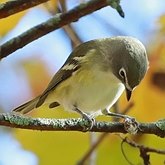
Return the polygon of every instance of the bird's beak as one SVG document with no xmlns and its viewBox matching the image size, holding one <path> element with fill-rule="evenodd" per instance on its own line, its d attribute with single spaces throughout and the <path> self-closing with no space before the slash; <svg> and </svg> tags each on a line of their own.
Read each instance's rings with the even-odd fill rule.
<svg viewBox="0 0 165 165">
<path fill-rule="evenodd" d="M 126 96 L 128 101 L 129 101 L 131 97 L 132 91 L 126 88 Z"/>
</svg>

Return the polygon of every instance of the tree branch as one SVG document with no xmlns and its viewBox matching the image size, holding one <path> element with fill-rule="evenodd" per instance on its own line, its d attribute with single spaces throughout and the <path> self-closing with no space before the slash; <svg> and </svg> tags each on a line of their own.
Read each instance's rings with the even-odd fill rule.
<svg viewBox="0 0 165 165">
<path fill-rule="evenodd" d="M 86 15 L 102 8 L 109 5 L 117 10 L 119 14 L 123 17 L 124 17 L 124 13 L 120 5 L 120 0 L 91 0 L 87 2 L 85 2 L 81 4 L 69 11 L 65 13 L 60 14 L 56 14 L 56 15 L 45 22 L 42 23 L 30 29 L 16 37 L 8 41 L 1 46 L 0 47 L 0 59 L 1 59 L 7 56 L 11 53 L 23 47 L 33 41 L 47 34 L 52 31 L 62 27 L 63 26 L 72 22 L 74 22 L 78 20 L 80 18 Z"/>
<path fill-rule="evenodd" d="M 3 18 L 7 17 L 14 14 L 22 11 L 27 9 L 38 5 L 45 2 L 50 1 L 48 0 L 27 0 L 29 1 L 25 0 L 11 0 L 13 1 L 8 1 L 4 3 L 0 4 L 0 19 Z"/>
<path fill-rule="evenodd" d="M 82 131 L 87 127 L 89 123 L 86 120 L 78 118 L 78 119 L 73 118 L 71 119 L 60 119 L 40 118 L 33 118 L 22 115 L 21 115 L 14 113 L 1 113 L 0 116 L 0 125 L 15 128 L 29 129 L 45 131 Z M 117 133 L 126 133 L 125 129 L 124 128 L 124 123 L 116 122 L 95 122 L 93 128 L 89 131 L 94 132 L 98 132 Z M 138 134 L 144 133 L 147 134 L 154 134 L 161 137 L 165 137 L 165 130 L 159 128 L 158 126 L 160 121 L 156 121 L 158 122 L 144 123 L 139 123 L 139 127 Z"/>
</svg>

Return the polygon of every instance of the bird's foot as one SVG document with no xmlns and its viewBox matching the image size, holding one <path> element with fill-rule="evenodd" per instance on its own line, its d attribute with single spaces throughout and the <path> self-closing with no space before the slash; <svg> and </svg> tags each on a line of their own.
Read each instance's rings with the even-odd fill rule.
<svg viewBox="0 0 165 165">
<path fill-rule="evenodd" d="M 128 116 L 124 119 L 124 128 L 128 133 L 132 134 L 136 134 L 138 131 L 139 130 L 140 130 L 139 124 L 136 120 L 135 118 Z"/>
<path fill-rule="evenodd" d="M 121 114 L 110 112 L 108 110 L 104 110 L 101 112 L 105 115 L 114 117 L 119 118 L 125 119 L 124 120 L 124 127 L 125 131 L 126 131 L 131 134 L 136 134 L 138 131 L 139 129 L 140 131 L 139 124 L 134 117 L 131 117 L 127 115 Z"/>
<path fill-rule="evenodd" d="M 93 127 L 93 126 L 95 123 L 95 119 L 93 118 L 89 115 L 85 113 L 84 112 L 82 116 L 83 118 L 83 122 L 84 120 L 83 125 L 83 132 L 85 132 L 90 131 Z"/>
<path fill-rule="evenodd" d="M 82 111 L 75 106 L 74 107 L 74 111 L 75 111 L 81 115 L 83 119 L 84 122 L 82 123 L 83 131 L 83 132 L 87 132 L 87 131 L 91 130 L 95 122 L 95 119 L 93 117 Z"/>
</svg>

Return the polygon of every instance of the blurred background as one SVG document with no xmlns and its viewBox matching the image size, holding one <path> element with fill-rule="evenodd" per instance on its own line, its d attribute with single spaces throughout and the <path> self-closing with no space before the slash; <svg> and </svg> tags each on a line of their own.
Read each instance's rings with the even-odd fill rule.
<svg viewBox="0 0 165 165">
<path fill-rule="evenodd" d="M 81 43 L 92 39 L 106 37 L 121 35 L 127 35 L 135 37 L 142 41 L 146 47 L 150 62 L 150 67 L 146 76 L 140 85 L 135 90 L 131 101 L 135 104 L 129 111 L 128 114 L 135 117 L 138 121 L 145 122 L 150 122 L 165 118 L 165 4 L 163 0 L 133 0 L 128 2 L 128 0 L 122 0 L 121 5 L 125 13 L 125 18 L 121 18 L 115 10 L 110 7 L 106 7 L 80 19 L 80 20 L 53 32 L 33 42 L 0 61 L 0 112 L 8 112 L 19 105 L 31 99 L 41 93 L 47 85 L 56 71 L 60 68 L 75 46 Z M 100 133 L 90 135 L 89 133 L 73 132 L 43 132 L 30 130 L 12 129 L 0 127 L 0 165 L 43 165 L 47 164 L 51 165 L 58 164 L 62 165 L 71 164 L 75 164 L 81 160 L 90 148 L 92 143 L 98 140 L 101 135 Z M 55 14 L 59 12 L 63 12 L 71 9 L 84 1 L 74 0 L 64 1 L 50 0 L 49 2 L 0 20 L 0 45 L 8 40 L 18 35 L 36 25 L 50 18 Z M 86 161 L 86 164 L 94 164 L 103 165 L 101 164 L 127 165 L 128 163 L 125 159 L 121 151 L 121 139 L 114 134 L 108 134 L 101 142 L 92 155 L 90 159 Z M 34 111 L 29 115 L 36 117 L 65 118 L 72 117 L 79 117 L 78 115 L 66 112 L 59 108 L 54 111 L 44 107 L 38 110 Z M 132 137 L 136 142 L 148 146 L 160 149 L 165 149 L 165 140 L 153 135 L 139 135 Z M 142 164 L 142 160 L 139 155 L 139 151 L 125 144 L 124 149 L 129 160 L 135 164 Z M 165 156 L 155 154 L 151 154 L 151 161 L 153 165 L 160 165 L 165 163 Z M 118 104 L 121 111 L 128 105 L 124 93 Z M 100 117 L 97 120 L 111 120 L 110 118 Z M 6 1 L 1 0 L 2 3 Z"/>
</svg>

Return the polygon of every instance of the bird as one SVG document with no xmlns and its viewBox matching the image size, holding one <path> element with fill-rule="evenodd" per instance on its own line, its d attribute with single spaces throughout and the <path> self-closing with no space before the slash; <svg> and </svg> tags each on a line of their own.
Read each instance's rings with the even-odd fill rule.
<svg viewBox="0 0 165 165">
<path fill-rule="evenodd" d="M 144 77 L 148 69 L 149 65 L 148 59 L 145 47 L 138 39 L 130 36 L 117 36 L 115 37 L 111 37 L 91 40 L 83 43 L 76 47 L 71 53 L 61 68 L 59 69 L 50 82 L 47 87 L 40 95 L 33 99 L 14 109 L 13 111 L 25 114 L 45 104 L 51 109 L 61 106 L 67 111 L 76 112 L 80 114 L 83 118 L 91 123 L 91 127 L 93 126 L 94 120 L 97 116 L 102 115 L 107 115 L 119 117 L 125 117 L 125 115 L 114 113 L 110 111 L 111 108 L 116 102 L 122 94 L 125 89 L 126 93 L 126 97 L 129 102 L 132 92 L 140 83 Z"/>
</svg>

